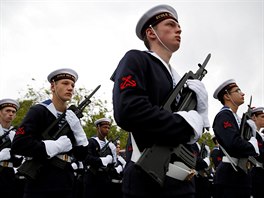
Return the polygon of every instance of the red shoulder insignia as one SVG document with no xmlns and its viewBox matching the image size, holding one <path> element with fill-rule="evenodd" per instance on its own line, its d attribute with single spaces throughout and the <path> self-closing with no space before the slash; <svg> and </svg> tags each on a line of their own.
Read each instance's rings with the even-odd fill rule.
<svg viewBox="0 0 264 198">
<path fill-rule="evenodd" d="M 122 77 L 122 81 L 120 85 L 120 89 L 122 90 L 126 88 L 127 87 L 136 87 L 136 81 L 132 79 L 132 77 L 133 76 L 129 75 L 125 77 Z"/>
<path fill-rule="evenodd" d="M 229 121 L 225 121 L 223 124 L 224 129 L 225 128 L 232 127 L 232 125 Z"/>
<path fill-rule="evenodd" d="M 133 151 L 133 150 L 132 146 L 128 146 L 127 149 L 129 151 Z"/>
<path fill-rule="evenodd" d="M 17 129 L 16 134 L 17 135 L 24 135 L 25 134 L 24 127 L 21 127 Z"/>
</svg>

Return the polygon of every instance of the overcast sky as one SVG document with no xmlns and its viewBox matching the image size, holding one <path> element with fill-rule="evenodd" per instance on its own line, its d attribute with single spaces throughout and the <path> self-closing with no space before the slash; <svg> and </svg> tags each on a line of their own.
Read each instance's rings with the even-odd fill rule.
<svg viewBox="0 0 264 198">
<path fill-rule="evenodd" d="M 220 103 L 212 97 L 214 91 L 219 84 L 228 79 L 234 78 L 245 94 L 245 102 L 237 113 L 240 115 L 247 110 L 247 105 L 252 94 L 253 99 L 252 106 L 264 106 L 264 19 L 264 0 L 212 1 L 189 0 L 181 1 L 169 1 L 163 0 L 159 1 L 127 0 L 118 1 L 60 0 L 0 0 L 0 98 L 21 98 L 26 90 L 29 83 L 33 88 L 49 87 L 46 76 L 53 70 L 64 67 L 71 67 L 80 75 L 75 87 L 84 87 L 88 90 L 94 89 L 97 85 L 102 84 L 96 96 L 111 102 L 113 84 L 109 79 L 121 58 L 128 50 L 133 49 L 145 50 L 143 43 L 136 37 L 135 30 L 136 23 L 143 13 L 152 7 L 159 4 L 169 4 L 177 10 L 182 31 L 182 40 L 180 49 L 174 53 L 170 64 L 182 75 L 190 70 L 195 72 L 198 68 L 198 63 L 202 63 L 208 53 L 213 54 L 207 66 L 208 73 L 203 80 L 209 94 L 209 113 L 211 124 L 215 115 L 221 107 Z"/>
</svg>

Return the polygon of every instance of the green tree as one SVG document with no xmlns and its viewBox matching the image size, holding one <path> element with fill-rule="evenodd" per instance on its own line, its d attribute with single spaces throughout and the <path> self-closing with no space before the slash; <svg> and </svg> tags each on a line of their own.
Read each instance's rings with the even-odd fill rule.
<svg viewBox="0 0 264 198">
<path fill-rule="evenodd" d="M 204 133 L 203 134 L 201 138 L 200 138 L 198 142 L 200 145 L 204 142 L 205 144 L 209 146 L 210 150 L 214 147 L 214 142 L 213 144 L 211 132 L 206 132 Z"/>
</svg>

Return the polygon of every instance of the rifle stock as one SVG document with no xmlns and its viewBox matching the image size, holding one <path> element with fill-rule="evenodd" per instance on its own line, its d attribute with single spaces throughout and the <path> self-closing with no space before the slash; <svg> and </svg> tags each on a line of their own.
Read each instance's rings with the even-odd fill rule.
<svg viewBox="0 0 264 198">
<path fill-rule="evenodd" d="M 26 178 L 34 180 L 36 179 L 39 173 L 41 168 L 44 166 L 43 162 L 37 160 L 33 158 L 34 159 L 26 160 L 17 170 L 18 172 L 26 177 Z M 46 140 L 55 140 L 59 138 L 61 136 L 66 135 L 71 131 L 68 123 L 66 121 L 62 126 L 55 134 L 51 135 L 49 133 L 52 128 L 58 125 L 59 121 L 63 118 L 65 117 L 65 111 L 61 116 L 52 123 L 42 134 L 43 139 Z M 82 111 L 83 111 L 85 107 L 91 103 L 90 99 L 100 87 L 102 85 L 100 85 L 96 87 L 96 88 L 89 96 L 85 97 L 85 98 L 76 108 L 73 104 L 67 109 L 69 109 L 73 110 L 77 117 L 79 118 L 83 117 Z M 61 168 L 65 167 L 65 163 L 61 160 L 55 156 L 55 157 L 51 158 L 50 161 L 51 164 L 55 164 Z"/>
<path fill-rule="evenodd" d="M 162 186 L 167 172 L 171 157 L 171 154 L 175 153 L 179 157 L 191 168 L 195 168 L 196 159 L 193 155 L 185 146 L 181 144 L 177 147 L 173 148 L 161 146 L 154 144 L 153 146 L 144 150 L 136 163 L 137 166 L 139 167 L 155 180 L 158 183 Z M 195 74 L 191 71 L 185 74 L 177 84 L 173 91 L 169 95 L 165 101 L 161 108 L 166 110 L 170 112 L 183 111 L 181 110 L 187 111 L 195 109 L 197 104 L 196 97 L 195 93 L 186 87 L 186 81 L 189 79 L 197 79 L 201 80 L 207 73 L 205 67 L 210 59 L 212 54 L 208 54 L 202 65 L 198 64 L 199 68 Z M 176 98 L 179 94 L 181 96 L 180 100 L 176 106 Z"/>
</svg>

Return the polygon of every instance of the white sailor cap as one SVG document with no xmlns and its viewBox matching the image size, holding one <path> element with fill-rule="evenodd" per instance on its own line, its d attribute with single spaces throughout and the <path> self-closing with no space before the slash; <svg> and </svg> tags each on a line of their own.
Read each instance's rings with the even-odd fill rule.
<svg viewBox="0 0 264 198">
<path fill-rule="evenodd" d="M 12 107 L 16 109 L 16 112 L 20 107 L 20 106 L 19 102 L 13 99 L 7 98 L 5 99 L 0 100 L 0 109 L 7 107 Z"/>
<path fill-rule="evenodd" d="M 72 69 L 68 68 L 61 68 L 63 69 L 59 69 L 54 71 L 49 74 L 47 78 L 50 83 L 54 81 L 57 81 L 63 79 L 69 79 L 74 81 L 75 83 L 78 79 L 78 75 L 77 72 Z"/>
<path fill-rule="evenodd" d="M 102 125 L 111 125 L 111 119 L 107 118 L 101 118 L 99 119 L 94 122 L 95 126 L 98 126 L 99 124 Z"/>
<path fill-rule="evenodd" d="M 171 18 L 178 22 L 178 16 L 176 10 L 172 7 L 168 5 L 163 4 L 154 7 L 147 11 L 139 20 L 136 26 L 136 35 L 137 35 L 139 39 L 143 40 L 143 39 L 145 33 L 144 32 L 150 25 L 154 26 L 158 24 L 160 22 L 166 19 Z"/>
<path fill-rule="evenodd" d="M 213 95 L 213 96 L 215 99 L 219 99 L 220 100 L 226 92 L 226 91 L 230 90 L 233 87 L 237 87 L 236 81 L 234 79 L 230 79 L 225 81 L 220 85 L 218 86 Z"/>
<path fill-rule="evenodd" d="M 258 114 L 259 115 L 260 114 L 264 114 L 264 107 L 257 107 L 252 109 L 252 114 Z"/>
</svg>

